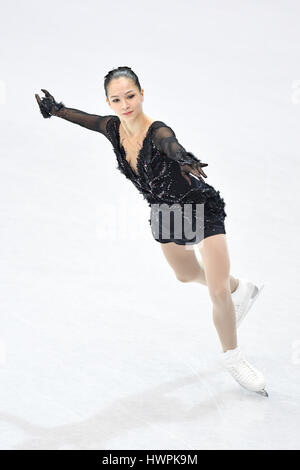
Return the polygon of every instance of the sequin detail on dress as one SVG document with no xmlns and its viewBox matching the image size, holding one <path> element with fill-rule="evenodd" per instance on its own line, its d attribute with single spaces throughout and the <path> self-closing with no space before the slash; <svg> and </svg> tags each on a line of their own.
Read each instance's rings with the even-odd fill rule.
<svg viewBox="0 0 300 470">
<path fill-rule="evenodd" d="M 224 220 L 226 216 L 224 199 L 220 195 L 213 187 L 190 174 L 191 187 L 181 173 L 181 165 L 190 164 L 201 161 L 179 143 L 173 130 L 162 121 L 154 121 L 149 127 L 137 157 L 137 167 L 138 173 L 134 170 L 126 159 L 126 153 L 120 142 L 119 128 L 121 122 L 118 116 L 112 115 L 102 116 L 89 114 L 76 109 L 64 107 L 57 116 L 87 128 L 101 133 L 111 142 L 117 161 L 117 169 L 132 182 L 151 208 L 151 216 L 149 220 L 150 226 L 154 206 L 165 204 L 172 208 L 174 204 L 181 205 L 183 214 L 185 204 L 192 204 L 192 216 L 189 223 L 194 226 L 198 218 L 196 208 L 197 204 L 204 204 L 204 238 L 219 233 L 226 233 L 224 224 Z M 167 243 L 171 241 L 181 245 L 199 243 L 187 239 L 183 236 L 179 238 L 170 237 L 167 241 L 160 237 L 155 239 L 161 243 Z"/>
<path fill-rule="evenodd" d="M 139 153 L 137 161 L 138 174 L 134 171 L 126 160 L 125 154 L 120 145 L 119 129 L 120 119 L 116 116 L 108 122 L 107 129 L 110 134 L 118 164 L 117 168 L 133 183 L 152 209 L 152 205 L 166 204 L 170 207 L 176 204 L 180 204 L 184 213 L 184 204 L 192 204 L 192 217 L 189 222 L 194 226 L 197 222 L 197 204 L 204 204 L 204 237 L 219 233 L 226 233 L 224 224 L 224 220 L 226 216 L 224 199 L 220 196 L 220 192 L 215 190 L 212 186 L 192 176 L 191 177 L 191 187 L 181 174 L 180 165 L 189 164 L 202 161 L 186 150 L 178 141 L 172 129 L 161 121 L 154 121 L 149 128 Z M 181 245 L 198 243 L 199 241 L 191 241 L 183 237 L 176 239 L 172 237 L 166 240 L 160 238 L 156 240 L 165 243 L 172 241 Z M 151 209 L 151 217 L 148 221 L 153 221 L 153 212 Z"/>
</svg>

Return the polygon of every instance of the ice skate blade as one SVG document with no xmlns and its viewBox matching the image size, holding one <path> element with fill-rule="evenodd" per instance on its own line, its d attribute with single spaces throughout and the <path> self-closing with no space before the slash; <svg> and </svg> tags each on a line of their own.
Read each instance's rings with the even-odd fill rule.
<svg viewBox="0 0 300 470">
<path fill-rule="evenodd" d="M 269 396 L 266 390 L 264 389 L 261 390 L 256 392 L 257 393 L 267 397 Z"/>
</svg>

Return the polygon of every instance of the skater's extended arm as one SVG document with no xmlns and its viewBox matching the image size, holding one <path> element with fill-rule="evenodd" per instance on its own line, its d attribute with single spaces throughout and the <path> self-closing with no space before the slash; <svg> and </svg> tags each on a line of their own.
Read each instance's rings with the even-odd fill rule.
<svg viewBox="0 0 300 470">
<path fill-rule="evenodd" d="M 168 126 L 162 126 L 157 128 L 153 134 L 153 141 L 157 148 L 169 158 L 176 161 L 180 164 L 182 174 L 187 181 L 191 184 L 190 179 L 187 173 L 191 173 L 197 177 L 204 181 L 201 175 L 207 177 L 201 167 L 208 166 L 208 164 L 201 162 L 201 160 L 194 156 L 191 152 L 187 152 L 183 146 L 179 143 L 173 130 Z"/>
<path fill-rule="evenodd" d="M 66 107 L 61 101 L 60 103 L 56 102 L 53 96 L 46 90 L 42 89 L 46 96 L 46 97 L 40 99 L 39 95 L 35 94 L 36 99 L 38 103 L 41 113 L 44 118 L 49 118 L 52 116 L 56 116 L 64 119 L 81 126 L 89 129 L 95 131 L 99 132 L 107 136 L 106 125 L 108 121 L 112 116 L 110 115 L 106 116 L 102 116 L 94 114 L 89 114 L 83 111 L 77 109 Z"/>
</svg>

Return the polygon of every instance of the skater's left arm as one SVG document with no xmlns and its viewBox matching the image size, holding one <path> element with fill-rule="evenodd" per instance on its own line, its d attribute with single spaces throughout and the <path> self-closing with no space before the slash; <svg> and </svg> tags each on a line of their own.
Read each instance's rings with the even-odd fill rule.
<svg viewBox="0 0 300 470">
<path fill-rule="evenodd" d="M 199 178 L 204 182 L 202 176 L 207 177 L 201 167 L 208 166 L 208 164 L 201 162 L 201 160 L 194 156 L 191 152 L 187 152 L 183 146 L 179 143 L 173 130 L 168 126 L 161 126 L 154 131 L 153 135 L 153 139 L 154 143 L 158 149 L 164 153 L 167 157 L 173 160 L 178 162 L 180 165 L 182 175 L 188 182 L 191 186 L 191 181 L 188 172 Z"/>
</svg>

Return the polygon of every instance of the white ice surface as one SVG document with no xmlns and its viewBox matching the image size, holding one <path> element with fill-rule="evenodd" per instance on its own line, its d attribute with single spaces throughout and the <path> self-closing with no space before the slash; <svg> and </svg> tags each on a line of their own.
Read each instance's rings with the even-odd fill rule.
<svg viewBox="0 0 300 470">
<path fill-rule="evenodd" d="M 299 231 L 300 57 L 299 1 L 180 1 L 146 2 L 54 1 L 50 4 L 32 0 L 28 2 L 11 1 L 3 4 L 0 22 L 1 54 L 0 99 L 1 151 L 0 196 L 0 289 L 0 449 L 299 449 L 300 421 Z M 68 106 L 103 115 L 113 113 L 104 100 L 103 77 L 111 68 L 129 64 L 138 75 L 145 92 L 144 111 L 149 117 L 169 123 L 184 146 L 206 162 L 207 182 L 220 191 L 226 202 L 226 226 L 232 275 L 266 283 L 264 291 L 238 331 L 238 343 L 249 360 L 265 373 L 268 399 L 242 389 L 219 365 L 220 344 L 212 319 L 212 306 L 205 285 L 179 283 L 163 256 L 160 245 L 153 239 L 148 222 L 149 208 L 134 186 L 116 170 L 116 159 L 109 142 L 103 136 L 57 118 L 43 120 L 34 97 L 43 87 Z"/>
</svg>

